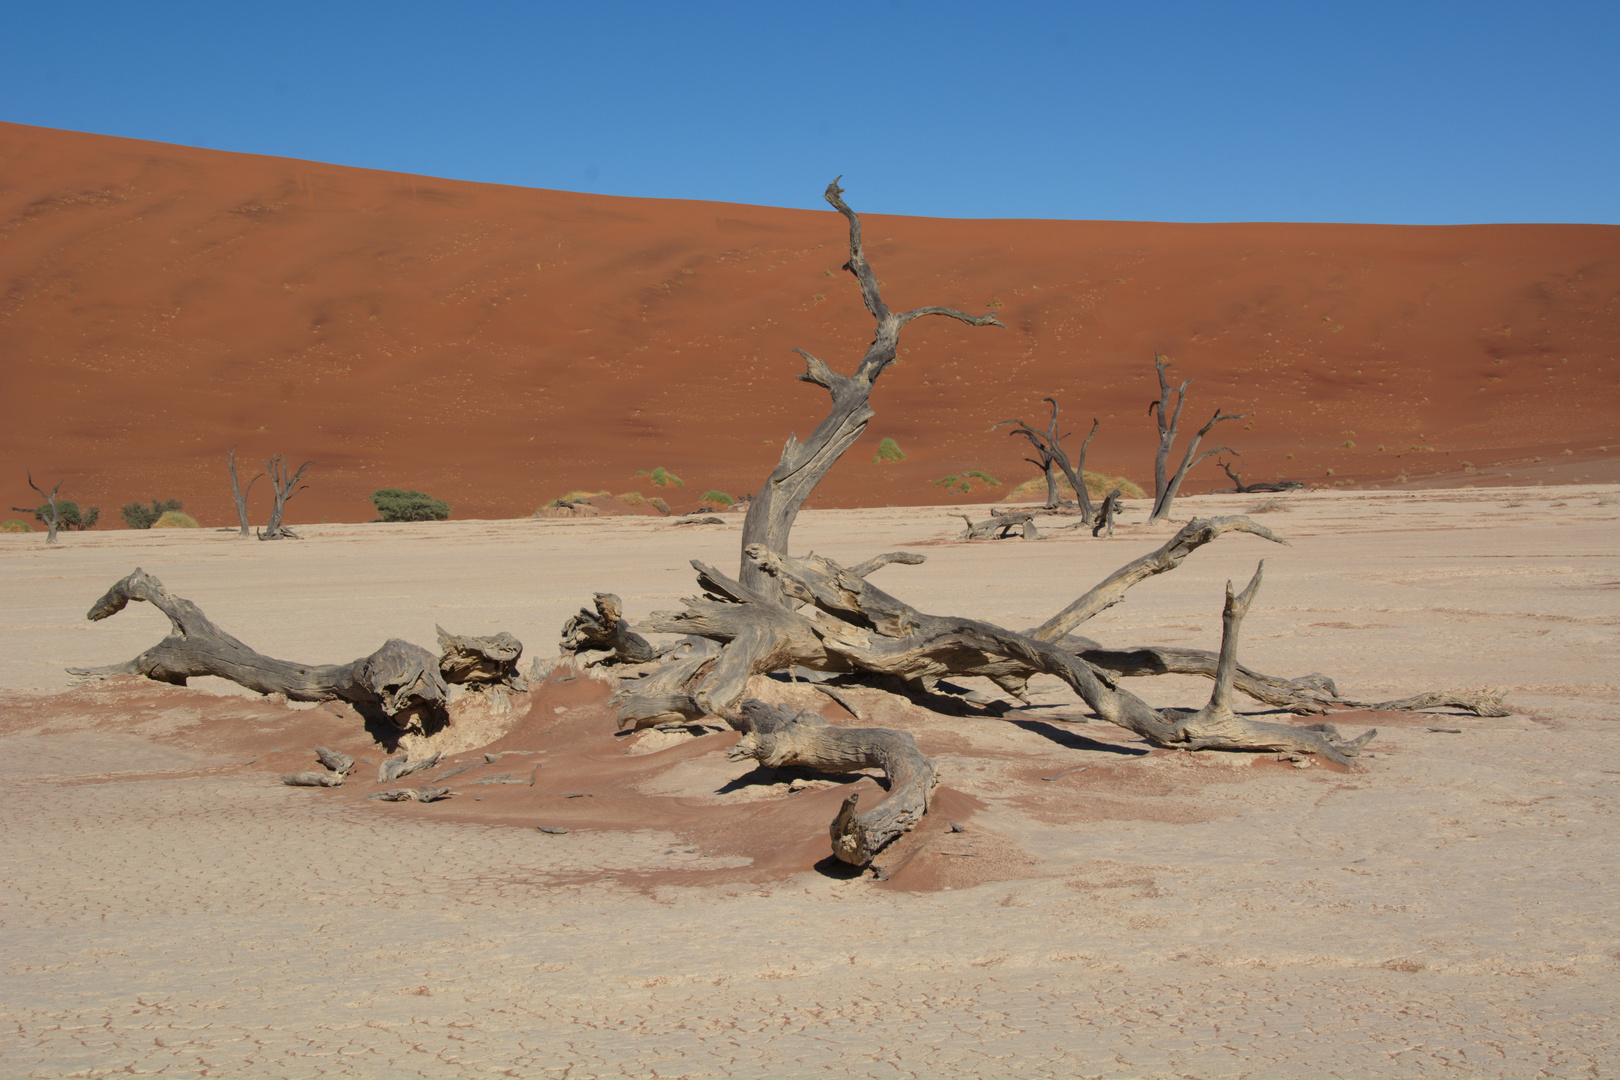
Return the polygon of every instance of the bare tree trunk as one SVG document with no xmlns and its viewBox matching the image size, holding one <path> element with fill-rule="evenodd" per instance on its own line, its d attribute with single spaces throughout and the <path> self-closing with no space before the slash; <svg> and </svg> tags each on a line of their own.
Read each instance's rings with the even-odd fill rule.
<svg viewBox="0 0 1620 1080">
<path fill-rule="evenodd" d="M 1043 469 L 1048 487 L 1047 509 L 1055 509 L 1059 504 L 1059 494 L 1054 473 L 1054 466 L 1061 470 L 1075 492 L 1077 505 L 1082 516 L 1089 521 L 1094 516 L 1089 494 L 1084 482 L 1084 464 L 1086 451 L 1101 422 L 1095 418 L 1091 431 L 1082 445 L 1078 468 L 1071 463 L 1061 443 L 1068 435 L 1058 435 L 1058 404 L 1053 397 L 1042 398 L 1052 406 L 1048 429 L 1044 432 L 1034 429 L 1020 419 L 1009 420 L 993 425 L 992 430 L 1002 426 L 1015 425 L 1009 435 L 1021 435 L 1029 441 L 1041 460 L 1025 459 Z"/>
<path fill-rule="evenodd" d="M 856 371 L 848 377 L 835 372 L 823 361 L 802 350 L 795 350 L 806 360 L 807 371 L 797 378 L 828 389 L 833 401 L 829 412 L 804 443 L 789 435 L 778 464 L 750 504 L 743 524 L 742 547 L 757 544 L 785 554 L 795 517 L 815 486 L 863 432 L 874 413 L 867 404 L 877 377 L 894 361 L 901 329 L 909 322 L 925 315 L 944 315 L 974 326 L 1002 325 L 993 315 L 973 316 L 950 308 L 927 306 L 900 313 L 891 312 L 880 296 L 879 285 L 862 248 L 860 218 L 842 201 L 837 179 L 826 188 L 825 199 L 848 220 L 850 256 L 844 267 L 857 279 L 866 309 L 877 321 L 874 337 Z M 780 587 L 745 557 L 739 575 L 742 584 L 773 602 L 781 603 Z"/>
<path fill-rule="evenodd" d="M 56 501 L 60 486 L 65 480 L 60 480 L 48 494 L 32 481 L 31 470 L 26 470 L 29 486 L 47 501 L 48 510 L 45 519 L 47 526 L 47 545 L 57 545 L 57 533 L 61 520 Z M 38 508 L 21 508 L 13 506 L 11 510 L 33 514 L 37 513 Z"/>
<path fill-rule="evenodd" d="M 296 701 L 346 700 L 362 711 L 382 714 L 403 730 L 416 720 L 426 726 L 441 722 L 448 692 L 438 659 L 421 647 L 393 638 L 372 654 L 343 665 L 308 665 L 264 656 L 215 626 L 194 603 L 169 593 L 159 580 L 138 568 L 111 587 L 86 616 L 96 622 L 120 612 L 131 600 L 151 603 L 169 618 L 173 631 L 166 639 L 127 662 L 99 668 L 69 668 L 69 673 L 82 676 L 141 675 L 154 680 L 184 686 L 190 677 L 217 676 L 263 694 L 281 693 Z"/>
<path fill-rule="evenodd" d="M 1122 491 L 1120 487 L 1115 487 L 1107 496 L 1095 515 L 1092 531 L 1092 535 L 1096 537 L 1105 532 L 1108 537 L 1113 537 L 1115 521 L 1118 513 Z"/>
<path fill-rule="evenodd" d="M 263 472 L 251 479 L 246 490 L 241 489 L 239 485 L 235 457 L 236 448 L 234 445 L 229 452 L 227 460 L 233 498 L 239 518 L 241 538 L 248 538 L 251 534 L 247 511 L 247 499 L 256 480 L 263 477 Z"/>
<path fill-rule="evenodd" d="M 293 471 L 284 457 L 278 454 L 264 464 L 273 488 L 273 506 L 267 527 L 259 536 L 259 540 L 273 540 L 283 538 L 300 539 L 295 533 L 282 525 L 285 503 L 298 492 L 305 489 L 308 485 L 298 486 L 304 471 L 314 463 L 308 460 Z"/>
<path fill-rule="evenodd" d="M 1212 418 L 1201 427 L 1190 442 L 1179 467 L 1173 475 L 1168 474 L 1168 461 L 1178 430 L 1179 421 L 1185 402 L 1186 391 L 1192 380 L 1187 380 L 1171 389 L 1165 375 L 1168 359 L 1156 353 L 1155 366 L 1160 388 L 1160 398 L 1149 405 L 1149 413 L 1156 416 L 1160 439 L 1155 459 L 1155 501 L 1148 523 L 1155 523 L 1167 517 L 1172 503 L 1188 471 L 1206 458 L 1222 452 L 1235 453 L 1227 447 L 1217 447 L 1195 458 L 1195 454 L 1202 438 L 1221 420 L 1242 419 L 1249 414 L 1224 414 L 1217 408 Z M 1175 400 L 1174 411 L 1169 413 L 1172 394 Z"/>
</svg>

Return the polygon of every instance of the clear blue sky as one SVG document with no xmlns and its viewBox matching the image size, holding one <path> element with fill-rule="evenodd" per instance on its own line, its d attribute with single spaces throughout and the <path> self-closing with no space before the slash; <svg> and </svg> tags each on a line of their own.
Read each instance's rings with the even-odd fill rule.
<svg viewBox="0 0 1620 1080">
<path fill-rule="evenodd" d="M 821 188 L 839 172 L 861 211 L 941 216 L 1213 221 L 1266 220 L 1419 223 L 1546 221 L 1620 223 L 1620 2 L 1429 3 L 955 3 L 489 3 L 59 3 L 0 0 L 0 120 L 504 184 L 627 195 L 818 207 Z"/>
</svg>

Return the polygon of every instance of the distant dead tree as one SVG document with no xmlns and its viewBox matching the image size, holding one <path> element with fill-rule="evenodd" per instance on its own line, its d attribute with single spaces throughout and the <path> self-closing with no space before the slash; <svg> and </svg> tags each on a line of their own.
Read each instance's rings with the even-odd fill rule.
<svg viewBox="0 0 1620 1080">
<path fill-rule="evenodd" d="M 1100 421 L 1096 419 L 1080 450 L 1078 466 L 1071 463 L 1061 443 L 1069 434 L 1058 435 L 1058 404 L 1053 397 L 1042 398 L 1052 406 L 1048 427 L 1044 432 L 1033 428 L 1021 419 L 1007 420 L 994 425 L 991 430 L 1004 426 L 1014 425 L 1009 434 L 1022 436 L 1030 442 L 1038 458 L 1025 458 L 1043 471 L 1047 485 L 1046 509 L 1055 509 L 1061 504 L 1056 470 L 1060 469 L 1075 491 L 1077 504 L 1082 516 L 1089 520 L 1095 515 L 1084 481 L 1084 466 L 1087 449 L 1098 428 Z"/>
<path fill-rule="evenodd" d="M 1299 481 L 1279 481 L 1274 483 L 1261 482 L 1247 485 L 1242 482 L 1241 475 L 1243 467 L 1242 456 L 1238 454 L 1238 469 L 1235 473 L 1225 460 L 1218 460 L 1218 464 L 1234 484 L 1233 493 L 1273 493 L 1303 488 L 1304 484 Z"/>
<path fill-rule="evenodd" d="M 240 526 L 240 537 L 247 538 L 251 535 L 247 512 L 247 499 L 256 480 L 263 477 L 264 473 L 259 474 L 252 478 L 244 491 L 239 484 L 236 463 L 236 448 L 234 444 L 228 454 L 227 461 L 233 497 L 238 513 Z"/>
<path fill-rule="evenodd" d="M 309 485 L 299 485 L 300 479 L 313 462 L 308 460 L 293 471 L 283 455 L 277 454 L 264 464 L 273 489 L 273 507 L 266 529 L 258 534 L 259 540 L 273 540 L 283 538 L 300 539 L 295 533 L 282 525 L 284 508 L 287 501 Z"/>
<path fill-rule="evenodd" d="M 48 494 L 32 481 L 31 470 L 26 470 L 29 486 L 47 501 L 43 507 L 34 508 L 10 507 L 15 511 L 34 514 L 42 519 L 47 526 L 47 545 L 53 545 L 57 543 L 56 535 L 59 527 L 62 523 L 62 516 L 58 509 L 56 496 L 64 480 L 60 480 Z"/>
<path fill-rule="evenodd" d="M 1224 414 L 1217 408 L 1213 416 L 1195 434 L 1188 445 L 1181 463 L 1173 475 L 1167 475 L 1168 460 L 1178 432 L 1178 427 L 1190 379 L 1173 388 L 1169 386 L 1165 372 L 1170 363 L 1168 358 L 1155 353 L 1155 366 L 1160 387 L 1160 397 L 1148 406 L 1148 414 L 1156 416 L 1160 439 L 1155 459 L 1155 491 L 1154 506 L 1149 519 L 1150 524 L 1162 520 L 1168 516 L 1172 502 L 1189 470 L 1209 457 L 1222 452 L 1236 454 L 1230 447 L 1217 447 L 1195 456 L 1202 438 L 1220 421 L 1245 418 L 1248 414 Z"/>
</svg>

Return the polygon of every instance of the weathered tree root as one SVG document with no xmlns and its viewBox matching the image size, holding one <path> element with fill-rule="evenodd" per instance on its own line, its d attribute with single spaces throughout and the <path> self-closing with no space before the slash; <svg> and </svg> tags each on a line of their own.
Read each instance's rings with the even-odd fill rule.
<svg viewBox="0 0 1620 1080">
<path fill-rule="evenodd" d="M 983 522 L 975 523 L 966 515 L 955 515 L 963 518 L 967 527 L 958 537 L 965 540 L 1021 538 L 1031 540 L 1040 538 L 1032 514 L 1015 512 L 1002 512 Z"/>
<path fill-rule="evenodd" d="M 403 788 L 373 793 L 365 796 L 369 799 L 394 802 L 412 801 L 425 803 L 440 800 L 452 794 L 451 789 L 431 786 L 425 786 L 418 788 Z"/>
<path fill-rule="evenodd" d="M 819 714 L 809 711 L 796 712 L 749 698 L 728 722 L 745 736 L 728 752 L 731 759 L 752 758 L 767 768 L 795 766 L 836 774 L 869 768 L 882 769 L 889 782 L 889 795 L 873 809 L 857 814 L 858 793 L 849 795 L 829 828 L 834 856 L 849 865 L 864 867 L 892 840 L 913 828 L 926 813 L 937 775 L 934 763 L 919 752 L 911 734 L 885 729 L 835 727 Z"/>
<path fill-rule="evenodd" d="M 438 763 L 441 757 L 438 752 L 416 761 L 409 761 L 407 754 L 402 753 L 384 760 L 379 766 L 376 783 L 389 783 L 408 775 L 432 767 Z"/>
<path fill-rule="evenodd" d="M 342 785 L 345 778 L 344 774 L 323 773 L 310 771 L 300 773 L 281 776 L 281 782 L 288 786 L 311 787 L 323 787 L 334 788 Z"/>
<path fill-rule="evenodd" d="M 438 658 L 422 647 L 392 638 L 373 654 L 343 665 L 308 665 L 264 656 L 218 628 L 193 602 L 170 594 L 158 579 L 138 568 L 115 584 L 92 607 L 86 617 L 96 622 L 120 612 L 131 601 L 148 602 L 168 616 L 173 630 L 168 637 L 128 662 L 94 668 L 68 668 L 70 675 L 92 677 L 132 674 L 183 687 L 191 677 L 218 676 L 263 694 L 280 694 L 297 701 L 345 700 L 369 719 L 386 718 L 402 731 L 415 725 L 429 731 L 446 721 L 447 682 L 499 683 L 519 690 L 527 687 L 515 668 L 523 646 L 508 633 L 481 638 L 452 636 L 439 631 L 445 654 Z"/>
</svg>

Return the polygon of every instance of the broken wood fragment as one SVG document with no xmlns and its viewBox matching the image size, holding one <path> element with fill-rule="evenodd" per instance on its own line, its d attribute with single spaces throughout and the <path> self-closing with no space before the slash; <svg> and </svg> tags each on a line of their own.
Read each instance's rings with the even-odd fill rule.
<svg viewBox="0 0 1620 1080">
<path fill-rule="evenodd" d="M 324 766 L 341 776 L 345 776 L 355 768 L 355 760 L 350 755 L 323 747 L 316 747 L 315 752 L 318 761 Z"/>
<path fill-rule="evenodd" d="M 288 786 L 311 787 L 337 787 L 342 785 L 345 777 L 341 774 L 324 773 L 310 771 L 281 776 L 281 782 Z"/>
<path fill-rule="evenodd" d="M 439 670 L 446 682 L 471 686 L 502 685 L 518 693 L 528 691 L 528 681 L 516 670 L 523 651 L 523 644 L 511 634 L 503 631 L 491 636 L 472 636 L 452 635 L 441 627 L 435 626 L 440 649 Z"/>
<path fill-rule="evenodd" d="M 368 794 L 367 799 L 395 802 L 409 801 L 426 803 L 440 800 L 449 796 L 453 792 L 448 788 L 429 786 L 416 788 L 401 788 Z"/>
</svg>

